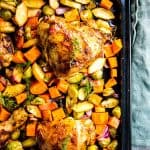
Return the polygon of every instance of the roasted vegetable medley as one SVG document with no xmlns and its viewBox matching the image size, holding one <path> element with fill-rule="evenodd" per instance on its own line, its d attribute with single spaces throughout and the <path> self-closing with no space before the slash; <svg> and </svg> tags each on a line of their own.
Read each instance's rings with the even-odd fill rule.
<svg viewBox="0 0 150 150">
<path fill-rule="evenodd" d="M 118 66 L 119 68 L 119 59 L 120 52 L 123 46 L 121 38 L 116 35 L 117 24 L 112 23 L 115 18 L 113 11 L 114 3 L 110 0 L 101 0 L 98 2 L 94 0 L 0 0 L 0 149 L 13 150 L 22 150 L 26 149 L 35 150 L 115 150 L 119 149 L 119 130 L 121 122 L 120 94 L 118 87 L 120 88 Z"/>
</svg>

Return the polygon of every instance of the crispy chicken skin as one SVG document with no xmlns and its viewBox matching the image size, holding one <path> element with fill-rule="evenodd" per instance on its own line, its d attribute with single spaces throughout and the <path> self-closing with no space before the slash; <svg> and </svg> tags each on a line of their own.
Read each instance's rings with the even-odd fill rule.
<svg viewBox="0 0 150 150">
<path fill-rule="evenodd" d="M 95 128 L 92 121 L 90 119 L 76 120 L 70 117 L 67 118 L 62 120 L 54 124 L 49 122 L 47 122 L 43 123 L 38 126 L 38 135 L 39 145 L 41 150 L 86 150 L 86 146 L 94 143 L 95 141 Z"/>
<path fill-rule="evenodd" d="M 14 51 L 14 47 L 10 37 L 8 37 L 10 36 L 3 33 L 0 33 L 0 68 L 3 67 L 7 67 L 9 66 L 12 59 L 12 54 Z"/>
<path fill-rule="evenodd" d="M 86 65 L 87 65 L 88 62 L 97 57 L 101 57 L 103 50 L 104 43 L 105 43 L 108 37 L 106 36 L 102 33 L 94 26 L 92 26 L 87 23 L 79 22 L 80 21 L 68 23 L 63 18 L 54 16 L 46 20 L 41 22 L 38 29 L 38 33 L 41 47 L 44 49 L 44 53 L 46 60 L 53 69 L 57 74 L 57 75 L 65 73 L 66 74 L 70 69 L 71 68 L 76 67 L 80 69 L 81 68 Z"/>
</svg>

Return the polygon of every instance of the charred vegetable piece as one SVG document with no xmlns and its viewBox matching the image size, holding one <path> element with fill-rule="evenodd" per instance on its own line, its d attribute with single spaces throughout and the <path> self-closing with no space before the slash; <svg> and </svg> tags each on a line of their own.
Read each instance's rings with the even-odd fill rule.
<svg viewBox="0 0 150 150">
<path fill-rule="evenodd" d="M 23 150 L 23 148 L 21 142 L 17 141 L 10 141 L 6 146 L 6 150 Z"/>
<path fill-rule="evenodd" d="M 110 20 L 115 18 L 114 13 L 113 15 L 112 11 L 102 8 L 96 8 L 92 10 L 94 16 L 98 18 L 100 18 L 106 20 Z"/>
<path fill-rule="evenodd" d="M 119 103 L 119 100 L 114 98 L 109 98 L 106 100 L 102 101 L 101 105 L 106 108 L 112 108 L 116 107 Z"/>
</svg>

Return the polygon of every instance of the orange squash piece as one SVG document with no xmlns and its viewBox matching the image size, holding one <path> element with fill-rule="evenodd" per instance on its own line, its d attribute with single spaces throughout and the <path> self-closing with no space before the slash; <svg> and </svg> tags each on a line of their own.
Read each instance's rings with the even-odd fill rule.
<svg viewBox="0 0 150 150">
<path fill-rule="evenodd" d="M 39 57 L 41 54 L 40 50 L 35 46 L 33 47 L 26 52 L 24 54 L 25 58 L 32 63 L 36 61 Z"/>
<path fill-rule="evenodd" d="M 93 112 L 92 115 L 92 119 L 94 123 L 94 124 L 98 125 L 101 124 L 99 125 L 104 125 L 108 123 L 108 119 L 109 115 L 108 117 L 108 112 L 98 113 Z"/>
<path fill-rule="evenodd" d="M 50 97 L 49 93 L 46 93 L 38 96 L 44 99 L 46 103 L 50 102 Z"/>
<path fill-rule="evenodd" d="M 27 93 L 25 92 L 20 94 L 15 97 L 16 99 L 17 104 L 20 104 L 24 102 L 27 98 Z"/>
<path fill-rule="evenodd" d="M 9 119 L 7 118 L 9 118 L 11 114 L 4 108 L 0 105 L 0 121 L 5 121 Z"/>
<path fill-rule="evenodd" d="M 117 83 L 117 82 L 115 78 L 110 78 L 112 79 L 109 79 L 105 85 L 105 88 L 110 88 L 118 84 Z"/>
<path fill-rule="evenodd" d="M 24 58 L 24 53 L 23 55 L 22 51 L 16 51 L 13 55 L 13 59 L 11 60 L 15 63 L 25 63 L 26 61 Z"/>
<path fill-rule="evenodd" d="M 113 2 L 112 2 L 109 0 L 101 0 L 100 5 L 102 7 L 107 9 L 111 9 L 112 5 L 113 7 Z"/>
<path fill-rule="evenodd" d="M 27 136 L 31 137 L 36 135 L 37 122 L 35 121 L 31 122 L 33 123 L 28 123 L 26 126 L 26 136 Z"/>
<path fill-rule="evenodd" d="M 117 117 L 113 116 L 114 117 L 110 117 L 108 122 L 108 126 L 109 125 L 114 128 L 117 129 L 119 127 L 120 121 Z"/>
<path fill-rule="evenodd" d="M 107 127 L 107 125 L 96 125 L 96 134 L 100 136 L 104 134 L 104 132 Z"/>
<path fill-rule="evenodd" d="M 99 80 L 93 83 L 93 89 L 94 93 L 102 93 L 104 88 L 104 80 L 102 79 L 100 80 Z"/>
<path fill-rule="evenodd" d="M 31 84 L 30 88 L 30 92 L 33 94 L 38 95 L 42 94 L 46 92 L 48 88 L 46 84 L 42 81 L 35 81 L 35 82 Z"/>
<path fill-rule="evenodd" d="M 69 83 L 66 81 L 62 79 L 60 79 L 57 85 L 57 89 L 63 93 L 66 93 L 68 89 Z"/>
<path fill-rule="evenodd" d="M 54 87 L 50 87 L 49 90 L 50 95 L 52 99 L 56 98 L 61 96 L 61 95 L 56 86 L 52 86 Z"/>
<path fill-rule="evenodd" d="M 111 57 L 114 55 L 112 50 L 112 46 L 110 45 L 106 45 L 104 48 L 104 53 L 106 58 Z"/>
<path fill-rule="evenodd" d="M 0 92 L 2 92 L 5 88 L 1 82 L 0 83 Z"/>
<path fill-rule="evenodd" d="M 111 69 L 110 74 L 111 78 L 113 78 L 117 77 L 117 69 L 113 69 L 115 68 Z"/>
<path fill-rule="evenodd" d="M 57 109 L 52 111 L 52 115 L 54 122 L 56 120 L 60 120 L 66 117 L 65 114 L 64 110 L 62 109 L 64 108 L 59 108 Z"/>
<path fill-rule="evenodd" d="M 122 40 L 121 39 L 117 39 L 115 40 L 114 40 L 112 44 L 112 48 L 114 55 L 118 54 L 123 47 Z"/>
<path fill-rule="evenodd" d="M 46 121 L 52 121 L 52 115 L 50 110 L 43 110 L 42 113 L 42 119 Z"/>
<path fill-rule="evenodd" d="M 57 109 L 58 107 L 57 103 L 55 102 L 50 102 L 52 103 L 47 103 L 40 105 L 39 104 L 39 108 L 41 111 L 46 110 L 52 110 L 50 111 Z"/>
<path fill-rule="evenodd" d="M 117 57 L 112 57 L 108 58 L 108 61 L 110 68 L 114 68 L 119 66 L 118 65 Z"/>
</svg>

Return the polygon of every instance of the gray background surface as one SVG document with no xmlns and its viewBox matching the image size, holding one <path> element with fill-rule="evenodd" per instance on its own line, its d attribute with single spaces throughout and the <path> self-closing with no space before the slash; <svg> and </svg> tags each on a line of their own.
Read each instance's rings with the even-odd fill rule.
<svg viewBox="0 0 150 150">
<path fill-rule="evenodd" d="M 150 150 L 150 0 L 132 0 L 131 10 L 132 12 L 132 27 L 133 31 L 132 42 L 132 69 L 131 74 L 132 72 L 131 87 L 131 107 L 132 129 L 132 145 L 133 145 L 132 149 L 135 150 Z"/>
</svg>

